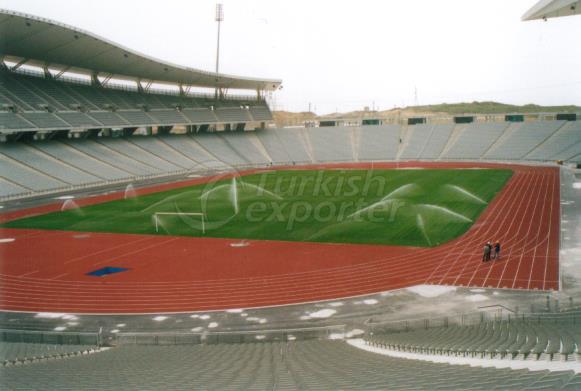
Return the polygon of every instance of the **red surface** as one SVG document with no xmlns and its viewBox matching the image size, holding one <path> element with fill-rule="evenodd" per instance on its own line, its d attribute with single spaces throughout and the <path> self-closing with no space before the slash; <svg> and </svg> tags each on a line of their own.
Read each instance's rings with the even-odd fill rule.
<svg viewBox="0 0 581 391">
<path fill-rule="evenodd" d="M 375 293 L 420 284 L 440 284 L 464 286 L 547 290 L 558 289 L 559 213 L 559 168 L 475 163 L 408 163 L 374 163 L 375 168 L 413 167 L 440 168 L 503 167 L 514 170 L 513 176 L 472 227 L 463 236 L 436 248 L 420 248 L 368 245 L 306 243 L 251 240 L 249 246 L 236 248 L 229 245 L 236 240 L 220 239 L 13 229 L 0 229 L 0 238 L 16 238 L 14 242 L 0 243 L 0 309 L 18 311 L 47 311 L 81 313 L 140 313 L 227 309 L 289 304 Z M 481 263 L 483 243 L 488 240 L 500 240 L 503 244 L 501 261 Z M 59 203 L 1 215 L 1 221 L 60 209 Z M 104 266 L 128 267 L 130 271 L 99 278 L 87 276 L 87 272 Z M 204 182 L 206 178 L 139 190 L 140 194 Z M 299 170 L 326 167 L 370 168 L 370 164 L 354 163 L 320 166 L 292 167 Z M 121 193 L 76 201 L 84 205 L 121 198 Z"/>
</svg>

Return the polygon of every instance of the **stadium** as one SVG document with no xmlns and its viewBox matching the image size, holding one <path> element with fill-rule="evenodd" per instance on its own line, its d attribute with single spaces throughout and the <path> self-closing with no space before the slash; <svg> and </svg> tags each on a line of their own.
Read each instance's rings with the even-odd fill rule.
<svg viewBox="0 0 581 391">
<path fill-rule="evenodd" d="M 0 9 L 0 385 L 7 390 L 239 389 L 243 390 L 422 389 L 581 389 L 581 278 L 579 252 L 581 168 L 581 111 L 534 113 L 520 112 L 406 116 L 388 120 L 368 115 L 357 119 L 323 118 L 299 126 L 277 126 L 270 99 L 282 88 L 282 80 L 237 76 L 191 68 L 148 56 L 83 29 L 33 15 Z M 579 14 L 579 1 L 542 0 L 525 14 L 522 20 L 539 20 Z M 223 19 L 219 6 L 215 21 Z"/>
</svg>

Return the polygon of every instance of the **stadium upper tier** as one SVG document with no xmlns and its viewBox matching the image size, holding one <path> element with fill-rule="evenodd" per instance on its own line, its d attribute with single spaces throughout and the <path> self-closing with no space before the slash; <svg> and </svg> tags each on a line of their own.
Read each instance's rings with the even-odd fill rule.
<svg viewBox="0 0 581 391">
<path fill-rule="evenodd" d="M 265 102 L 252 98 L 230 99 L 215 100 L 209 97 L 200 97 L 147 93 L 136 91 L 94 87 L 87 84 L 56 81 L 38 77 L 33 77 L 0 70 L 0 132 L 36 130 L 53 130 L 109 128 L 226 123 L 241 123 L 272 120 L 272 116 Z"/>
<path fill-rule="evenodd" d="M 259 90 L 263 91 L 276 90 L 281 84 L 281 80 L 242 77 L 203 71 L 174 64 L 131 50 L 97 35 L 56 21 L 16 12 L 0 9 L 0 52 L 5 59 L 20 65 L 24 64 L 58 71 L 89 75 L 98 74 L 105 74 L 113 79 L 142 80 L 165 82 L 202 87 Z"/>
<path fill-rule="evenodd" d="M 468 125 L 420 125 L 403 127 L 393 125 L 321 128 L 264 129 L 251 132 L 219 132 L 182 135 L 135 136 L 120 138 L 100 137 L 84 139 L 60 139 L 40 141 L 0 143 L 0 197 L 21 197 L 45 192 L 64 191 L 76 188 L 198 172 L 202 174 L 209 171 L 270 165 L 371 161 L 439 160 L 552 161 L 559 160 L 581 162 L 581 122 L 553 121 L 540 121 L 515 124 L 476 123 Z"/>
</svg>

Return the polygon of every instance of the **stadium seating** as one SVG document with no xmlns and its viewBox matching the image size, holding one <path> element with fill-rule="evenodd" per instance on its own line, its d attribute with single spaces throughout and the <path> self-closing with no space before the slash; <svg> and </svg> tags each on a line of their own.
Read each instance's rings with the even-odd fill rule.
<svg viewBox="0 0 581 391">
<path fill-rule="evenodd" d="M 171 163 L 175 166 L 180 168 L 194 171 L 200 169 L 202 166 L 195 161 L 189 158 L 164 142 L 158 137 L 133 137 L 125 139 L 129 142 L 136 145 L 153 156 L 159 157 Z"/>
<path fill-rule="evenodd" d="M 18 115 L 14 113 L 10 112 L 0 112 L 0 130 L 10 129 L 11 130 L 18 130 L 35 129 L 36 127 L 35 125 L 27 121 Z"/>
<path fill-rule="evenodd" d="M 252 105 L 249 109 L 247 103 L 235 99 L 216 102 L 205 97 L 182 96 L 157 93 L 144 93 L 129 89 L 99 88 L 93 87 L 79 80 L 65 82 L 50 80 L 40 77 L 0 71 L 0 105 L 13 108 L 17 112 L 0 111 L 0 130 L 49 129 L 64 129 L 164 125 L 204 124 L 220 122 L 229 122 L 234 123 L 272 120 L 272 112 L 261 102 L 251 101 Z"/>
<path fill-rule="evenodd" d="M 393 350 L 427 354 L 451 355 L 456 356 L 487 358 L 569 361 L 581 361 L 581 330 L 573 318 L 539 318 L 534 318 L 491 321 L 482 322 L 476 325 L 464 326 L 458 325 L 394 333 L 375 333 L 367 339 L 371 344 Z"/>
<path fill-rule="evenodd" d="M 358 157 L 360 161 L 385 160 L 395 160 L 400 143 L 400 127 L 391 125 L 379 126 L 362 126 L 359 142 Z"/>
<path fill-rule="evenodd" d="M 221 137 L 238 155 L 242 156 L 250 163 L 256 165 L 263 165 L 269 163 L 270 159 L 257 148 L 258 140 L 256 140 L 252 131 L 247 134 L 244 132 L 231 132 L 233 133 L 220 135 Z"/>
<path fill-rule="evenodd" d="M 305 143 L 302 138 L 302 129 L 277 129 L 275 131 L 281 144 L 283 149 L 285 150 L 289 157 L 291 162 L 300 163 L 307 163 L 313 161 L 305 147 Z"/>
<path fill-rule="evenodd" d="M 28 146 L 23 143 L 11 143 L 2 148 L 2 151 L 5 155 L 18 162 L 45 175 L 60 181 L 60 182 L 71 185 L 78 185 L 82 183 L 99 183 L 102 179 L 95 176 L 89 172 L 83 171 L 64 162 L 56 157 L 52 156 L 32 147 Z"/>
<path fill-rule="evenodd" d="M 581 158 L 581 122 L 552 121 L 535 123 L 474 123 L 467 125 L 413 125 L 405 130 L 395 125 L 377 126 L 313 128 L 264 129 L 253 132 L 221 132 L 180 135 L 136 136 L 122 138 L 101 137 L 94 139 L 64 139 L 0 143 L 0 158 L 5 162 L 0 173 L 4 184 L 0 197 L 27 195 L 32 191 L 60 191 L 71 187 L 101 184 L 111 181 L 130 181 L 136 178 L 169 175 L 190 171 L 221 170 L 234 167 L 263 166 L 272 162 L 279 165 L 324 162 L 390 160 L 438 159 L 493 160 L 513 160 L 520 156 L 522 160 L 538 161 L 567 160 L 575 161 Z M 133 110 L 122 113 L 128 119 L 123 121 L 117 112 L 91 112 L 97 121 L 113 123 L 139 121 L 137 117 L 128 118 L 129 112 L 151 117 L 152 111 L 146 113 Z M 63 112 L 58 115 L 71 123 L 81 123 L 86 113 L 74 112 Z M 0 113 L 0 120 L 9 118 L 24 126 L 30 123 L 14 113 Z M 187 111 L 180 112 L 173 110 L 171 115 L 181 115 Z M 52 115 L 49 113 L 27 113 L 37 115 Z M 201 109 L 190 109 L 199 114 Z"/>
<path fill-rule="evenodd" d="M 0 197 L 17 197 L 39 192 L 63 191 L 71 188 L 169 175 L 191 171 L 219 170 L 252 166 L 360 161 L 423 160 L 525 160 L 530 161 L 581 160 L 581 126 L 580 122 L 546 121 L 517 123 L 423 124 L 403 127 L 398 125 L 347 126 L 312 128 L 261 129 L 255 132 L 227 132 L 129 137 L 122 140 L 105 137 L 83 139 L 87 134 L 75 133 L 75 138 L 63 139 L 61 133 L 51 140 L 53 131 L 113 128 L 130 128 L 163 126 L 206 125 L 219 122 L 232 123 L 272 120 L 272 114 L 265 103 L 230 100 L 218 101 L 202 97 L 140 92 L 135 90 L 93 87 L 80 80 L 55 81 L 36 76 L 0 71 L 0 130 L 4 140 L 12 140 L 31 130 L 40 133 L 36 142 L 25 136 L 23 141 L 1 143 L 0 148 L 2 190 Z M 188 131 L 200 131 L 199 127 L 190 127 Z"/>
<path fill-rule="evenodd" d="M 92 140 L 69 140 L 65 142 L 65 144 L 77 150 L 90 156 L 94 159 L 98 160 L 108 165 L 127 172 L 133 176 L 145 176 L 160 173 L 161 170 L 149 164 L 139 162 L 123 153 L 117 152 L 106 146 L 107 140 L 103 143 Z"/>
<path fill-rule="evenodd" d="M 420 125 L 410 126 L 408 127 L 408 131 L 407 138 L 403 143 L 401 152 L 399 156 L 401 160 L 412 160 L 419 159 L 422 151 L 424 149 L 432 131 L 432 126 L 421 124 Z"/>
<path fill-rule="evenodd" d="M 354 161 L 352 146 L 352 128 L 346 127 L 322 127 L 314 129 L 308 133 L 316 161 L 323 162 Z"/>
<path fill-rule="evenodd" d="M 129 178 L 131 174 L 122 168 L 118 168 L 106 163 L 101 160 L 72 147 L 60 141 L 46 141 L 28 144 L 32 147 L 36 148 L 49 155 L 81 170 L 103 179 L 105 181 L 111 181 L 120 180 L 125 178 Z M 5 150 L 0 147 L 0 151 Z"/>
<path fill-rule="evenodd" d="M 540 121 L 536 122 L 525 122 L 516 127 L 512 128 L 512 132 L 503 137 L 503 142 L 499 144 L 484 155 L 484 158 L 493 160 L 497 159 L 508 160 L 521 160 L 535 148 L 541 144 L 566 123 L 565 121 Z"/>
<path fill-rule="evenodd" d="M 381 389 L 400 390 L 466 389 L 477 390 L 549 387 L 555 389 L 574 389 L 579 386 L 581 377 L 570 371 L 553 372 L 469 367 L 392 358 L 354 348 L 341 341 L 298 341 L 233 344 L 162 346 L 122 346 L 94 354 L 63 360 L 42 361 L 27 365 L 5 367 L 0 369 L 3 385 L 9 389 L 89 389 L 110 390 L 133 389 L 161 389 L 184 390 L 197 389 L 220 390 L 323 390 L 336 389 L 359 390 Z M 127 367 L 131 370 L 119 370 Z"/>
<path fill-rule="evenodd" d="M 248 160 L 230 147 L 230 145 L 218 134 L 200 134 L 195 138 L 196 142 L 210 154 L 218 159 L 231 166 L 244 166 L 249 164 Z"/>
<path fill-rule="evenodd" d="M 568 122 L 543 143 L 527 155 L 525 157 L 526 160 L 545 160 L 549 159 L 556 160 L 567 160 L 578 154 L 581 149 L 581 122 L 576 121 L 574 122 Z"/>
<path fill-rule="evenodd" d="M 420 158 L 423 159 L 431 160 L 439 158 L 447 143 L 455 126 L 448 124 L 442 125 L 431 125 L 431 130 L 429 138 L 426 142 L 420 154 Z M 424 126 L 423 124 L 418 126 Z"/>
<path fill-rule="evenodd" d="M 451 147 L 443 157 L 450 159 L 473 159 L 482 156 L 498 138 L 501 136 L 508 126 L 506 123 L 474 123 L 464 127 L 455 143 Z"/>
<path fill-rule="evenodd" d="M 158 139 L 176 151 L 205 168 L 216 169 L 223 169 L 228 168 L 228 165 L 221 160 L 210 153 L 205 149 L 191 137 L 169 135 L 164 137 L 160 137 Z"/>
<path fill-rule="evenodd" d="M 257 130 L 256 133 L 265 150 L 267 150 L 269 155 L 271 158 L 273 163 L 278 164 L 284 164 L 292 161 L 292 159 L 287 151 L 287 150 L 278 136 L 279 132 L 274 130 Z"/>
</svg>

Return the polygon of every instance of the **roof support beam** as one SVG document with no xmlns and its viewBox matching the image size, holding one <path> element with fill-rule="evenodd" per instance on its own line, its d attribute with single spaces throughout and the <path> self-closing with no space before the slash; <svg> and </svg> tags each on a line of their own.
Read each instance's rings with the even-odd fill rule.
<svg viewBox="0 0 581 391">
<path fill-rule="evenodd" d="M 98 77 L 98 72 L 92 72 L 91 75 L 91 84 L 96 87 L 100 87 L 104 86 L 101 84 L 101 82 Z"/>
<path fill-rule="evenodd" d="M 13 71 L 15 71 L 19 69 L 22 65 L 26 64 L 26 61 L 27 63 L 29 59 L 28 58 L 24 58 L 21 60 L 10 69 Z"/>
<path fill-rule="evenodd" d="M 60 68 L 62 69 L 54 76 L 54 79 L 58 79 L 57 80 L 62 77 L 62 75 L 66 73 L 70 68 L 70 66 L 67 66 L 67 67 Z"/>
<path fill-rule="evenodd" d="M 45 78 L 48 79 L 52 80 L 53 78 L 53 76 L 50 72 L 49 67 L 49 63 L 47 62 L 46 61 L 43 67 L 43 70 Z"/>
</svg>

